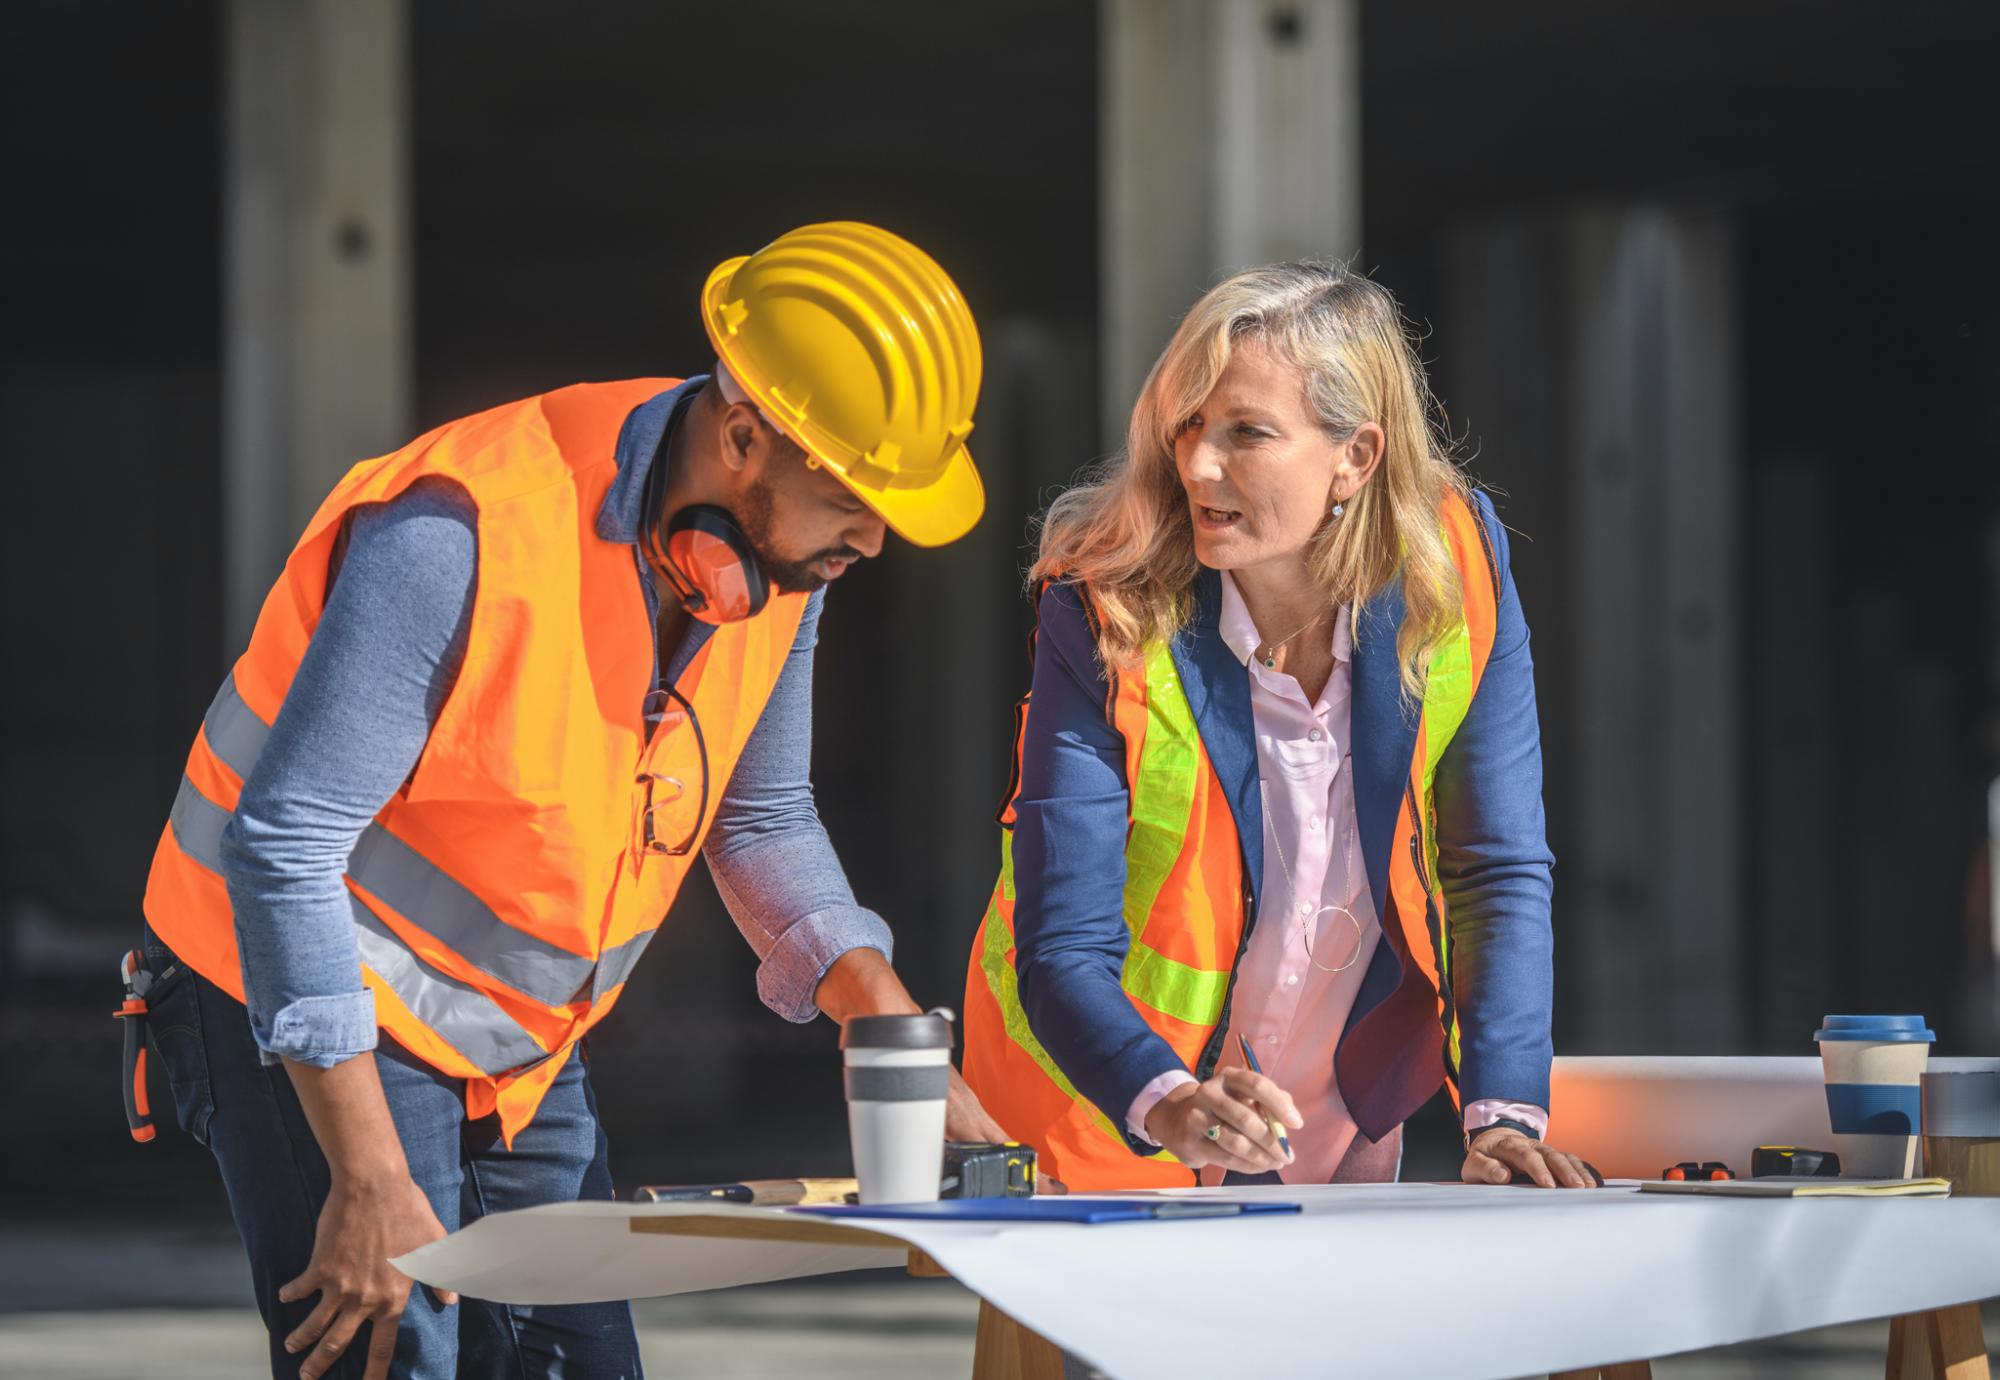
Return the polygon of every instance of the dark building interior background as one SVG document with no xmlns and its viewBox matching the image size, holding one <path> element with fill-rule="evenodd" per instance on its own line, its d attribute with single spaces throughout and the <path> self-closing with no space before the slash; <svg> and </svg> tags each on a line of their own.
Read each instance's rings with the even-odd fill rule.
<svg viewBox="0 0 2000 1380">
<path fill-rule="evenodd" d="M 1984 5 L 1459 3 L 1368 0 L 1361 22 L 1363 264 L 1402 297 L 1473 475 L 1497 492 L 1536 646 L 1557 888 L 1557 1052 L 1807 1053 L 1823 1011 L 1921 1010 L 1949 1053 L 1996 1053 L 1988 803 L 2000 745 L 2000 264 L 1995 258 L 1998 11 Z M 709 267 L 810 219 L 866 218 L 910 236 L 951 269 L 982 323 L 988 369 L 974 442 L 990 498 L 979 533 L 942 552 L 891 545 L 841 581 L 827 605 L 817 667 L 817 799 L 858 894 L 895 927 L 898 966 L 920 1001 L 959 1005 L 969 942 L 992 883 L 1011 703 L 1024 687 L 1029 517 L 1079 468 L 1104 454 L 1130 399 L 1100 389 L 1101 228 L 1100 15 L 1078 3 L 821 5 L 763 4 L 759 43 L 733 7 L 417 4 L 409 10 L 415 413 L 419 427 L 572 381 L 703 371 L 709 361 L 694 301 Z M 217 3 L 9 5 L 7 285 L 0 391 L 9 493 L 1 506 L 0 1093 L 14 1130 L 0 1147 L 0 1209 L 145 1203 L 215 1211 L 221 1191 L 201 1149 L 176 1131 L 134 1147 L 118 1106 L 115 962 L 137 936 L 146 870 L 196 724 L 231 658 L 222 610 L 224 16 Z M 848 1156 L 832 1025 L 789 1026 L 756 1003 L 753 957 L 699 871 L 590 1054 L 619 1183 L 845 1170 Z M 1433 1107 L 1411 1149 L 1412 1175 L 1455 1173 L 1449 1115 Z M 1156 351 L 1189 300 L 1162 303 Z"/>
</svg>

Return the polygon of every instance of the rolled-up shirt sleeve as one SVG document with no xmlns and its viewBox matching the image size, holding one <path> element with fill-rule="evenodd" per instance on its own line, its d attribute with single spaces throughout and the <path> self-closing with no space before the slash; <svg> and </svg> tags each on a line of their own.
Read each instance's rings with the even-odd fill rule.
<svg viewBox="0 0 2000 1380">
<path fill-rule="evenodd" d="M 717 889 L 738 927 L 761 960 L 756 981 L 760 997 L 769 1008 L 792 1022 L 807 1022 L 819 1013 L 814 996 L 826 972 L 840 956 L 856 948 L 871 948 L 892 957 L 892 937 L 881 916 L 858 904 L 817 812 L 811 780 L 813 658 L 823 591 L 812 595 L 788 660 L 725 788 L 704 850 Z"/>
<path fill-rule="evenodd" d="M 359 835 L 410 775 L 463 660 L 476 582 L 477 545 L 474 510 L 465 491 L 448 481 L 426 479 L 388 503 L 357 509 L 350 521 L 346 553 L 307 650 L 221 841 L 222 870 L 232 908 L 252 1033 L 267 1063 L 282 1057 L 328 1068 L 377 1045 L 374 996 L 364 985 L 344 872 Z"/>
</svg>

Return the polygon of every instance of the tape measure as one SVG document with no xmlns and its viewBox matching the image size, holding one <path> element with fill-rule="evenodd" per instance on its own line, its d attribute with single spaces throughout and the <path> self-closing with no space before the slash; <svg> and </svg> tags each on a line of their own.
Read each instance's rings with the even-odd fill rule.
<svg viewBox="0 0 2000 1380">
<path fill-rule="evenodd" d="M 1037 1159 L 1035 1148 L 1019 1143 L 946 1142 L 944 1153 L 940 1196 L 944 1198 L 980 1198 L 1033 1197 L 1036 1191 Z"/>
<path fill-rule="evenodd" d="M 1838 1177 L 1841 1172 L 1839 1157 L 1835 1152 L 1788 1146 L 1758 1146 L 1753 1153 L 1752 1177 Z"/>
</svg>

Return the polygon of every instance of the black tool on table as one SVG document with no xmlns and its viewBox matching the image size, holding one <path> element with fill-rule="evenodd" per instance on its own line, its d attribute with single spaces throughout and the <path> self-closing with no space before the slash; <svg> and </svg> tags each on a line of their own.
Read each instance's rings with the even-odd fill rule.
<svg viewBox="0 0 2000 1380">
<path fill-rule="evenodd" d="M 1713 1161 L 1699 1162 L 1679 1162 L 1663 1172 L 1660 1177 L 1664 1181 L 1720 1181 L 1731 1180 L 1737 1177 L 1725 1163 Z"/>
<path fill-rule="evenodd" d="M 943 1152 L 940 1198 L 1030 1198 L 1037 1192 L 1037 1153 L 1033 1147 L 1016 1142 L 946 1142 Z"/>
<path fill-rule="evenodd" d="M 1781 1177 L 1839 1177 L 1841 1173 L 1839 1157 L 1835 1152 L 1789 1146 L 1757 1146 L 1753 1152 L 1752 1178 Z"/>
</svg>

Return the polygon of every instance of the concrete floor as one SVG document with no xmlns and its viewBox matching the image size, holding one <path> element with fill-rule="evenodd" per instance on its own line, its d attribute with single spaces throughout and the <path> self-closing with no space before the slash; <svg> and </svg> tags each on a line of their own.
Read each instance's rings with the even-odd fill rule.
<svg viewBox="0 0 2000 1380">
<path fill-rule="evenodd" d="M 193 1380 L 264 1374 L 264 1340 L 254 1309 L 240 1305 L 249 1290 L 235 1237 L 205 1229 L 131 1230 L 0 1223 L 0 1377 L 24 1380 L 110 1380 L 141 1373 L 153 1380 Z M 635 1308 L 647 1373 L 654 1380 L 732 1380 L 751 1377 L 822 1377 L 826 1380 L 908 1380 L 969 1376 L 978 1300 L 950 1280 L 914 1280 L 894 1272 L 868 1272 L 811 1283 L 770 1285 L 638 1302 Z M 1768 1377 L 1869 1380 L 1882 1375 L 1888 1325 L 1875 1321 L 1656 1361 L 1657 1380 L 1764 1380 Z M 2000 1336 L 2000 1310 L 1988 1309 L 1987 1336 Z"/>
</svg>

